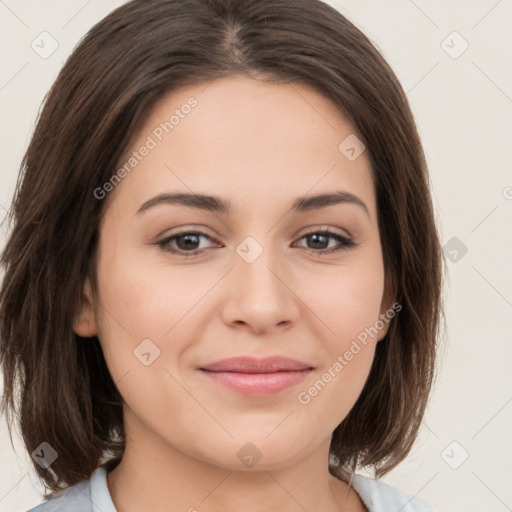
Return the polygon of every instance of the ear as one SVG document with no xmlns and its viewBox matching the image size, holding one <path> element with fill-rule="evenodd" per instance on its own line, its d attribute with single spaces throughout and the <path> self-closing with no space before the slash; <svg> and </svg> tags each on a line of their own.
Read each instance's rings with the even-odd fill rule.
<svg viewBox="0 0 512 512">
<path fill-rule="evenodd" d="M 379 332 L 377 341 L 381 341 L 386 335 L 389 329 L 391 320 L 401 308 L 401 305 L 395 303 L 395 288 L 389 273 L 387 271 L 385 278 L 385 286 L 380 308 L 380 313 L 379 320 L 384 324 Z"/>
<path fill-rule="evenodd" d="M 73 319 L 73 331 L 78 335 L 82 337 L 91 337 L 97 335 L 97 328 L 95 311 L 91 283 L 89 278 L 87 275 L 83 288 L 78 309 Z"/>
</svg>

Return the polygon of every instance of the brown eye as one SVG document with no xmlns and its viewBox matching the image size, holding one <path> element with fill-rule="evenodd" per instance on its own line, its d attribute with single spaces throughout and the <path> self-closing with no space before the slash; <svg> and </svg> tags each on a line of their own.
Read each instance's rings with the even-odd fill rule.
<svg viewBox="0 0 512 512">
<path fill-rule="evenodd" d="M 201 240 L 203 239 L 212 240 L 212 238 L 204 233 L 193 231 L 182 231 L 184 232 L 177 233 L 165 238 L 156 244 L 165 250 L 175 254 L 179 254 L 185 256 L 195 255 L 203 251 L 206 247 L 202 246 L 201 248 Z"/>
<path fill-rule="evenodd" d="M 346 250 L 357 245 L 353 240 L 337 233 L 327 230 L 322 231 L 310 232 L 303 236 L 300 240 L 306 240 L 307 248 L 319 253 L 320 254 L 330 254 L 342 250 Z M 331 240 L 337 241 L 338 245 L 328 247 Z"/>
</svg>

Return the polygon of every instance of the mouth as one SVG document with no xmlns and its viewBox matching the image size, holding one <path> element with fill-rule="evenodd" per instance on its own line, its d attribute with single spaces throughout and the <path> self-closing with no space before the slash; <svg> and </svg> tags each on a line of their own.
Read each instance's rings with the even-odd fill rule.
<svg viewBox="0 0 512 512">
<path fill-rule="evenodd" d="M 296 385 L 307 377 L 315 369 L 310 365 L 300 361 L 281 356 L 275 356 L 262 359 L 258 359 L 250 357 L 241 357 L 226 359 L 198 368 L 209 381 L 248 396 L 262 396 L 274 394 Z"/>
</svg>

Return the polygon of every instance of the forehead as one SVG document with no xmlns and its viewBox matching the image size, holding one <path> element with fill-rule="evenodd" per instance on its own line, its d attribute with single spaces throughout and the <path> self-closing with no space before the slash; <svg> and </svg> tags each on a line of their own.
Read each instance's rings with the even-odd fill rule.
<svg viewBox="0 0 512 512">
<path fill-rule="evenodd" d="M 354 128 L 330 100 L 313 90 L 300 84 L 280 84 L 264 82 L 240 76 L 234 76 L 175 90 L 162 97 L 153 107 L 118 165 L 129 169 L 128 175 L 114 192 L 121 200 L 139 204 L 151 194 L 172 191 L 216 194 L 227 197 L 235 207 L 252 202 L 259 198 L 268 205 L 282 201 L 285 196 L 291 198 L 333 190 L 344 190 L 364 197 L 373 219 L 375 212 L 373 186 L 369 164 L 365 152 L 355 159 L 347 158 L 344 141 L 351 141 L 356 137 Z"/>
</svg>

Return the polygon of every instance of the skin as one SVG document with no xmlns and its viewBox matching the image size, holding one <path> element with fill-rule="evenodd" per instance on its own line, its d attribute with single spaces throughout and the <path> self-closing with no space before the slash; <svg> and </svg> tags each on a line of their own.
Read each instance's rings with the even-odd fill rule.
<svg viewBox="0 0 512 512">
<path fill-rule="evenodd" d="M 299 84 L 271 84 L 238 75 L 172 91 L 156 104 L 124 157 L 141 147 L 155 128 L 193 95 L 199 103 L 109 194 L 101 225 L 96 267 L 98 290 L 94 296 L 89 278 L 85 283 L 83 304 L 73 326 L 79 336 L 99 336 L 110 372 L 124 400 L 126 451 L 120 465 L 106 476 L 117 511 L 239 511 L 366 511 L 356 492 L 328 473 L 330 435 L 352 408 L 368 376 L 377 342 L 386 334 L 390 322 L 305 406 L 296 397 L 319 379 L 365 328 L 373 325 L 393 304 L 387 293 L 379 234 L 374 190 L 366 152 L 351 162 L 338 149 L 338 144 L 355 131 L 328 99 Z M 279 354 L 298 359 L 316 367 L 312 374 L 297 385 L 270 396 L 245 396 L 210 382 L 198 368 L 222 358 L 243 355 L 260 357 Z M 137 210 L 147 200 L 163 192 L 203 193 L 218 196 L 233 203 L 232 215 L 172 204 L 160 204 L 138 215 Z M 292 201 L 301 196 L 337 191 L 347 191 L 361 198 L 369 212 L 356 204 L 344 203 L 300 213 L 291 212 Z M 191 256 L 175 255 L 156 243 L 184 229 L 205 233 L 187 251 L 200 247 L 201 254 Z M 330 236 L 316 243 L 305 236 L 309 231 L 318 232 L 327 229 L 355 240 L 358 245 L 325 255 L 319 253 L 340 245 L 337 239 Z M 132 352 L 147 337 L 160 349 L 160 356 L 146 367 Z M 249 264 L 235 250 L 250 235 L 264 251 Z M 253 467 L 246 467 L 236 453 L 249 442 L 256 446 L 262 457 Z M 174 241 L 169 243 L 176 251 L 185 246 Z"/>
</svg>

